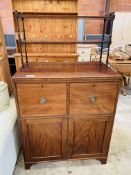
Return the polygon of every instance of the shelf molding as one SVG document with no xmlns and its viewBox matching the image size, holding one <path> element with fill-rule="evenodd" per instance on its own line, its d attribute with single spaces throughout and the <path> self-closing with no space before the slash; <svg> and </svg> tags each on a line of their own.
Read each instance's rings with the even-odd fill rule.
<svg viewBox="0 0 131 175">
<path fill-rule="evenodd" d="M 76 53 L 47 53 L 43 52 L 45 53 L 35 53 L 37 54 L 32 53 L 28 53 L 28 57 L 61 57 L 59 58 L 64 57 L 66 57 L 64 58 L 69 57 L 75 57 L 79 55 Z M 20 57 L 20 53 L 17 53 L 13 55 L 16 57 Z M 25 56 L 25 53 L 22 55 Z"/>
<path fill-rule="evenodd" d="M 31 16 L 36 17 L 44 17 L 49 16 L 56 17 L 60 16 L 58 17 L 77 17 L 78 13 L 76 12 L 77 13 L 73 12 L 17 12 L 19 16 L 23 15 L 25 17 L 33 17 Z M 15 12 L 17 11 L 13 11 L 14 16 L 15 14 Z"/>
<path fill-rule="evenodd" d="M 95 20 L 100 19 L 98 20 L 103 19 L 110 19 L 110 15 L 102 16 L 92 16 L 82 15 L 78 15 L 77 11 L 76 13 L 74 12 L 17 12 L 20 16 L 23 15 L 25 17 L 33 17 L 31 16 L 36 17 L 34 16 L 38 17 L 36 16 L 41 17 L 52 16 L 56 17 L 60 16 L 58 17 L 71 17 L 82 18 L 93 19 L 97 19 Z M 15 12 L 17 11 L 13 11 L 14 16 L 15 14 Z"/>
<path fill-rule="evenodd" d="M 85 40 L 79 41 L 73 40 L 75 41 L 71 40 L 72 41 L 67 40 L 63 41 L 65 40 L 61 41 L 56 40 L 58 41 L 49 40 L 51 41 L 47 40 L 49 41 L 45 40 L 40 40 L 42 41 L 38 40 L 28 40 L 24 41 L 26 40 L 21 40 L 21 44 L 96 44 L 105 43 L 103 44 L 108 43 L 109 43 L 109 40 L 103 40 L 105 41 L 101 40 Z M 18 39 L 17 40 L 18 42 Z"/>
</svg>

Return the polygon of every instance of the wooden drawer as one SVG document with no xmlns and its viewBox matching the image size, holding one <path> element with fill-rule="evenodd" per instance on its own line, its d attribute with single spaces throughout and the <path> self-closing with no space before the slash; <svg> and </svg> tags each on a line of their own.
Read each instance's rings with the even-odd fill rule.
<svg viewBox="0 0 131 175">
<path fill-rule="evenodd" d="M 22 116 L 39 116 L 58 115 L 65 115 L 66 113 L 66 84 L 62 83 L 57 83 L 55 84 L 17 84 L 18 103 L 21 117 Z"/>
<path fill-rule="evenodd" d="M 100 82 L 98 83 L 72 83 L 70 87 L 70 114 L 73 115 L 78 115 L 95 114 L 113 114 L 115 111 L 116 102 L 118 87 L 118 83 L 116 82 Z"/>
</svg>

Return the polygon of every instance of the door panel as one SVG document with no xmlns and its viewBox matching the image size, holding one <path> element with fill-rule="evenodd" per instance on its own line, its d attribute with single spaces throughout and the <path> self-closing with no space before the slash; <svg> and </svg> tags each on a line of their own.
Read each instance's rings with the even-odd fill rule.
<svg viewBox="0 0 131 175">
<path fill-rule="evenodd" d="M 31 120 L 27 119 L 23 121 L 22 122 L 23 135 L 24 139 L 23 140 L 27 143 L 23 144 L 25 145 L 25 148 L 24 149 L 28 151 L 30 152 L 30 155 L 29 156 L 31 160 L 29 161 L 49 160 L 62 159 L 66 156 L 67 152 L 66 137 L 67 124 L 67 120 L 64 118 L 58 118 L 52 119 L 54 118 L 49 118 L 47 119 L 35 120 Z"/>
<path fill-rule="evenodd" d="M 99 156 L 106 155 L 108 151 L 109 141 L 112 129 L 112 121 L 107 121 L 95 119 L 94 120 L 86 118 L 82 118 L 75 117 L 77 118 L 71 118 L 69 121 L 69 126 L 70 138 L 69 142 L 70 158 L 82 157 L 83 158 L 89 156 L 87 157 L 94 156 Z"/>
</svg>

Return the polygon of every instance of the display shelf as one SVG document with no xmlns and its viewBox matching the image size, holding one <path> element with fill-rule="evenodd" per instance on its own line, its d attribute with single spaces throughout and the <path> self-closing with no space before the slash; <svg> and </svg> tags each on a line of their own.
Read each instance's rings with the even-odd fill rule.
<svg viewBox="0 0 131 175">
<path fill-rule="evenodd" d="M 40 40 L 42 41 L 38 40 L 28 40 L 24 41 L 26 40 L 21 40 L 22 45 L 23 44 L 27 43 L 25 44 L 96 44 L 103 43 L 107 43 L 110 41 L 108 40 L 104 41 L 100 40 L 86 40 L 78 41 L 74 40 L 76 41 L 71 40 L 70 42 L 70 40 L 60 41 L 62 40 L 58 41 L 60 40 L 55 41 L 51 40 L 52 41 L 46 40 Z"/>
<path fill-rule="evenodd" d="M 57 33 L 60 31 L 56 32 L 54 33 L 56 34 L 52 34 L 48 33 L 48 31 L 45 33 L 43 35 L 42 31 L 40 36 L 40 33 L 35 33 L 35 32 L 34 30 L 33 34 L 32 34 L 28 32 L 28 34 L 26 31 L 26 39 L 31 41 L 34 40 L 32 41 L 39 40 L 37 41 L 45 40 L 43 41 L 47 40 L 46 41 L 50 40 L 48 41 L 53 40 L 53 41 L 58 40 L 63 41 L 68 40 L 73 41 L 71 40 L 76 40 L 76 35 L 72 32 L 71 31 L 70 36 L 68 33 L 62 34 L 64 33 Z M 15 36 L 16 40 L 18 40 L 18 34 L 16 31 Z M 21 30 L 20 34 L 21 32 L 21 38 L 23 38 L 23 35 Z"/>
<path fill-rule="evenodd" d="M 64 58 L 71 57 L 75 57 L 79 55 L 76 53 L 66 53 L 68 54 L 62 53 L 49 53 L 43 52 L 45 53 L 28 53 L 28 56 L 35 57 L 66 57 Z M 20 53 L 16 53 L 15 56 L 15 57 L 19 57 L 20 55 Z M 25 53 L 22 55 L 25 56 Z"/>
<path fill-rule="evenodd" d="M 38 60 L 38 55 L 34 56 L 29 56 L 29 53 L 35 54 L 35 53 L 39 54 L 39 52 L 44 53 L 52 53 L 57 54 L 59 59 L 64 60 L 63 58 L 69 58 L 70 53 L 74 53 L 76 56 L 77 50 L 77 44 L 101 44 L 100 55 L 100 63 L 101 63 L 103 51 L 104 44 L 107 44 L 107 59 L 106 63 L 108 64 L 108 60 L 109 54 L 112 35 L 112 31 L 113 21 L 115 17 L 114 13 L 110 13 L 109 15 L 102 16 L 94 16 L 78 15 L 78 0 L 48 0 L 44 1 L 38 0 L 40 1 L 34 0 L 35 1 L 28 0 L 24 1 L 12 0 L 14 18 L 15 26 L 15 31 L 17 35 L 16 37 L 17 51 L 20 54 L 19 57 L 23 66 L 24 62 L 28 63 L 28 59 L 29 57 L 29 62 Z M 103 25 L 102 30 L 102 38 L 99 40 L 77 40 L 78 34 L 78 19 L 82 19 L 81 18 L 94 21 L 95 20 L 101 20 Z M 106 28 L 109 25 L 109 38 L 105 40 Z M 47 56 L 43 56 L 43 62 L 46 60 L 46 57 L 54 57 L 44 54 Z M 63 56 L 59 55 L 60 52 L 68 56 Z M 42 56 L 40 56 L 40 60 L 42 59 Z"/>
<path fill-rule="evenodd" d="M 101 44 L 100 55 L 100 63 L 102 62 L 103 46 L 106 42 L 108 49 L 106 62 L 108 66 L 108 60 L 110 48 L 111 41 L 112 35 L 112 31 L 113 21 L 115 17 L 115 14 L 113 13 L 108 14 L 110 15 L 102 16 L 87 16 L 85 17 L 95 19 L 99 19 L 103 20 L 103 24 L 102 39 L 100 40 L 86 40 L 78 41 L 77 38 L 72 37 L 72 39 L 66 39 L 60 38 L 56 40 L 56 38 L 51 40 L 51 39 L 47 37 L 46 40 L 42 39 L 40 40 L 34 39 L 30 40 L 29 38 L 25 38 L 26 34 L 24 26 L 24 17 L 22 14 L 22 13 L 15 11 L 15 17 L 17 26 L 17 30 L 18 38 L 16 38 L 17 43 L 19 47 L 19 51 L 21 54 L 21 59 L 22 65 L 24 65 L 23 54 L 24 48 L 25 46 L 26 63 L 28 63 L 28 55 L 27 50 L 32 50 L 32 48 L 34 53 L 34 48 L 38 50 L 38 48 L 42 51 L 42 46 L 44 50 L 43 51 L 45 51 L 45 49 L 46 45 L 50 47 L 50 49 L 54 49 L 55 46 L 56 48 L 55 52 L 58 50 L 59 46 L 64 49 L 61 51 L 66 54 L 68 52 L 64 50 L 66 49 L 70 52 L 76 52 L 77 43 L 78 44 Z M 107 22 L 107 20 L 110 27 L 109 32 L 109 36 L 108 40 L 105 40 L 106 28 Z M 19 19 L 21 19 L 22 25 L 22 33 L 19 24 Z M 49 33 L 49 37 L 54 37 L 54 33 Z M 55 33 L 55 37 L 57 37 L 57 34 L 59 33 Z M 69 36 L 71 35 L 69 31 L 68 32 Z M 68 49 L 68 44 L 70 47 L 70 49 Z M 72 46 L 74 46 L 74 48 L 72 51 Z M 48 50 L 48 52 L 51 52 L 51 50 Z M 40 34 L 41 38 L 43 37 Z M 41 14 L 44 15 L 44 14 L 45 13 Z M 63 30 L 60 31 L 63 32 Z M 44 34 L 47 35 L 47 33 Z M 33 46 L 34 44 L 35 46 L 35 47 Z M 51 26 L 50 27 L 51 29 Z"/>
<path fill-rule="evenodd" d="M 75 16 L 75 18 L 77 14 L 78 16 L 78 13 L 70 12 L 18 12 L 19 15 L 23 15 L 25 17 L 33 17 L 31 16 L 35 17 L 33 16 L 37 17 L 38 15 L 38 17 L 43 16 L 41 17 L 50 16 L 59 16 L 60 18 L 60 16 L 64 17 L 69 16 Z M 15 14 L 15 11 L 13 11 L 13 14 Z"/>
<path fill-rule="evenodd" d="M 33 52 L 31 53 L 42 52 L 53 52 L 58 53 L 62 52 L 68 55 L 68 53 L 73 53 L 75 54 L 77 52 L 76 43 L 67 43 L 61 42 L 67 39 L 75 41 L 77 40 L 77 23 L 78 25 L 77 18 L 77 13 L 71 12 L 39 12 L 22 12 L 14 11 L 14 17 L 16 37 L 17 50 L 20 54 L 20 45 L 18 44 L 22 44 L 22 51 L 24 51 L 23 48 L 27 46 L 27 52 Z M 57 40 L 57 39 L 61 41 L 58 45 L 56 40 Z M 45 40 L 48 41 L 49 39 L 49 42 L 45 42 Z M 52 40 L 56 42 L 51 42 Z M 19 43 L 19 39 L 21 40 Z M 42 42 L 38 42 L 41 41 L 42 39 Z M 74 62 L 74 57 L 73 60 Z"/>
<path fill-rule="evenodd" d="M 38 53 L 38 52 L 34 54 L 35 53 L 30 53 L 29 51 L 27 55 L 28 59 L 28 64 L 32 64 L 30 63 L 33 62 L 37 64 L 43 62 L 43 63 L 50 62 L 77 62 L 78 54 L 76 53 L 48 53 L 46 52 L 42 53 Z M 22 67 L 21 60 L 21 55 L 22 54 L 18 53 L 14 55 L 15 57 L 15 61 L 17 70 L 19 70 L 20 67 Z M 26 61 L 26 55 L 24 52 L 22 56 L 23 56 L 24 64 Z"/>
<path fill-rule="evenodd" d="M 38 15 L 38 17 L 42 16 L 40 17 L 52 16 L 57 17 L 55 16 L 61 17 L 59 16 L 64 17 L 70 16 L 69 17 L 71 16 L 72 18 L 73 16 L 77 18 L 81 18 L 92 19 L 96 20 L 99 19 L 97 20 L 102 19 L 110 19 L 110 15 L 102 16 L 94 16 L 82 15 L 78 15 L 77 11 L 76 13 L 74 12 L 21 12 L 17 11 L 17 13 L 21 16 L 22 15 L 25 17 L 37 17 Z M 16 11 L 13 11 L 14 16 Z"/>
</svg>

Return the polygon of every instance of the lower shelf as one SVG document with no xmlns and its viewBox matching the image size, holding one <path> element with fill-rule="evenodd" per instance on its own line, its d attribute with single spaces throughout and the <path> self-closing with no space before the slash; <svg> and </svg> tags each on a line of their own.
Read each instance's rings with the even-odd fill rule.
<svg viewBox="0 0 131 175">
<path fill-rule="evenodd" d="M 61 53 L 53 53 L 55 54 L 46 53 L 42 54 L 42 53 L 33 54 L 29 53 L 28 56 L 28 61 L 31 63 L 35 63 L 35 64 L 39 63 L 54 62 L 74 62 L 78 61 L 78 54 L 74 53 L 65 53 L 67 54 L 63 53 L 65 54 Z M 21 63 L 21 58 L 20 54 L 15 54 L 15 61 L 17 70 L 20 70 L 18 69 L 22 66 Z M 26 62 L 26 57 L 24 53 L 23 57 L 25 64 Z"/>
</svg>

